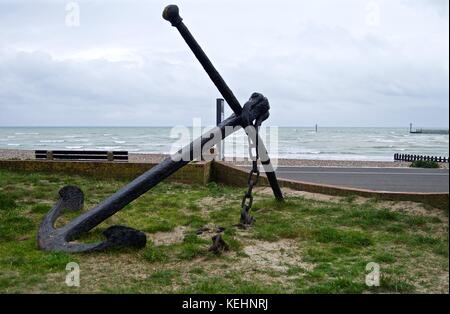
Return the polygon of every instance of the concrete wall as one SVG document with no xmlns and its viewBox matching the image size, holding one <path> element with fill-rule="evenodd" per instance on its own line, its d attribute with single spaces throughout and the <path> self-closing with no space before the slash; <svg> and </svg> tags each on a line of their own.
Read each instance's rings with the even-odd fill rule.
<svg viewBox="0 0 450 314">
<path fill-rule="evenodd" d="M 83 175 L 98 178 L 113 178 L 118 179 L 131 180 L 155 166 L 157 164 L 143 163 L 115 162 L 97 162 L 57 161 L 20 160 L 19 160 L 0 160 L 0 169 L 7 169 L 15 171 L 36 172 L 61 173 L 68 174 Z M 211 165 L 201 162 L 196 163 L 190 163 L 171 176 L 168 180 L 186 183 L 205 184 L 210 181 L 210 173 Z"/>
<path fill-rule="evenodd" d="M 118 179 L 131 180 L 156 165 L 147 163 L 93 162 L 55 161 L 20 160 L 0 160 L 0 169 L 7 169 L 15 171 L 61 173 L 67 174 L 84 175 L 99 178 L 114 178 Z M 296 181 L 283 179 L 279 179 L 281 187 L 287 187 L 292 189 L 324 194 L 340 196 L 357 195 L 370 198 L 375 198 L 383 200 L 420 202 L 438 208 L 448 209 L 449 205 L 449 193 L 423 193 L 391 192 L 380 192 L 362 189 L 348 188 Z M 246 186 L 248 177 L 248 173 L 240 168 L 221 162 L 199 162 L 189 164 L 171 176 L 168 180 L 179 182 L 197 184 L 206 184 L 211 181 L 236 186 Z M 261 175 L 259 185 L 264 186 L 269 186 L 266 176 Z"/>
<path fill-rule="evenodd" d="M 369 190 L 352 188 L 346 188 L 334 186 L 283 179 L 279 179 L 280 186 L 303 191 L 339 196 L 344 196 L 355 195 L 383 200 L 402 201 L 410 201 L 423 203 L 438 208 L 449 209 L 449 193 L 428 193 L 406 192 L 381 192 Z M 242 186 L 246 185 L 248 174 L 240 168 L 221 162 L 214 162 L 211 175 L 213 180 L 229 185 Z M 265 186 L 269 185 L 267 178 L 261 174 L 259 184 Z"/>
</svg>

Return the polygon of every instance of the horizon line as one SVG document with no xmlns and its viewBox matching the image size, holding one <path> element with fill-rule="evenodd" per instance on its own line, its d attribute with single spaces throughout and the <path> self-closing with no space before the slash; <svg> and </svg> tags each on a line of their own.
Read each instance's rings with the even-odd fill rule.
<svg viewBox="0 0 450 314">
<path fill-rule="evenodd" d="M 66 126 L 60 125 L 37 125 L 33 126 L 21 125 L 12 125 L 10 126 L 0 126 L 0 128 L 170 128 L 178 126 L 176 125 L 162 125 L 148 126 L 140 125 L 136 126 L 130 125 L 125 125 L 121 126 L 115 125 L 104 125 L 106 126 L 98 125 L 81 125 L 83 126 L 71 125 Z M 332 126 L 326 125 L 322 126 L 318 125 L 318 129 L 323 128 L 405 128 L 409 129 L 409 125 L 407 126 Z M 315 125 L 311 125 L 287 126 L 283 125 L 281 126 L 271 125 L 267 125 L 270 127 L 293 128 L 310 128 L 315 129 Z M 445 129 L 449 129 L 449 126 L 421 126 L 419 125 L 413 128 L 428 128 Z M 213 124 L 207 125 L 205 126 L 214 126 Z M 191 125 L 187 127 L 192 127 Z"/>
</svg>

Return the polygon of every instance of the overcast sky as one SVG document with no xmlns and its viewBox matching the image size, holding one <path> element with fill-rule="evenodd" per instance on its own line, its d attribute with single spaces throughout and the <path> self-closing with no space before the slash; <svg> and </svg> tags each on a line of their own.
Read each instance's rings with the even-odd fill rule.
<svg viewBox="0 0 450 314">
<path fill-rule="evenodd" d="M 289 126 L 309 126 L 317 123 L 323 126 L 407 126 L 411 122 L 421 126 L 449 126 L 449 13 L 448 0 L 380 0 L 376 1 L 354 0 L 270 0 L 178 0 L 181 16 L 242 104 L 256 91 L 266 94 L 271 104 L 270 125 Z M 161 18 L 161 13 L 168 1 L 124 1 L 104 0 L 76 1 L 80 10 L 78 27 L 74 16 L 76 9 L 65 1 L 0 0 L 0 126 L 149 126 L 192 125 L 192 117 L 201 117 L 206 125 L 213 123 L 215 115 L 215 99 L 219 94 L 175 28 Z"/>
</svg>

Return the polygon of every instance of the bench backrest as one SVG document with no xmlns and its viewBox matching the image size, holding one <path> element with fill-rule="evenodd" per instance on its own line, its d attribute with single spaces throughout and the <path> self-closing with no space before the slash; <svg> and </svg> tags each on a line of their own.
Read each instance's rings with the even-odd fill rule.
<svg viewBox="0 0 450 314">
<path fill-rule="evenodd" d="M 67 150 L 56 150 L 52 151 L 42 150 L 35 150 L 35 159 L 56 160 L 88 160 L 123 161 L 128 161 L 128 151 L 101 151 Z"/>
</svg>

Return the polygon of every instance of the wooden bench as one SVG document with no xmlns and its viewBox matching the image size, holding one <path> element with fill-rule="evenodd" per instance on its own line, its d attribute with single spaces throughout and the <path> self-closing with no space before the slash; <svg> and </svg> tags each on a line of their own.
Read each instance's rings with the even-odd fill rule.
<svg viewBox="0 0 450 314">
<path fill-rule="evenodd" d="M 128 161 L 128 151 L 99 151 L 65 150 L 56 150 L 52 151 L 42 150 L 35 150 L 35 158 L 38 160 L 88 160 L 121 161 Z"/>
</svg>

